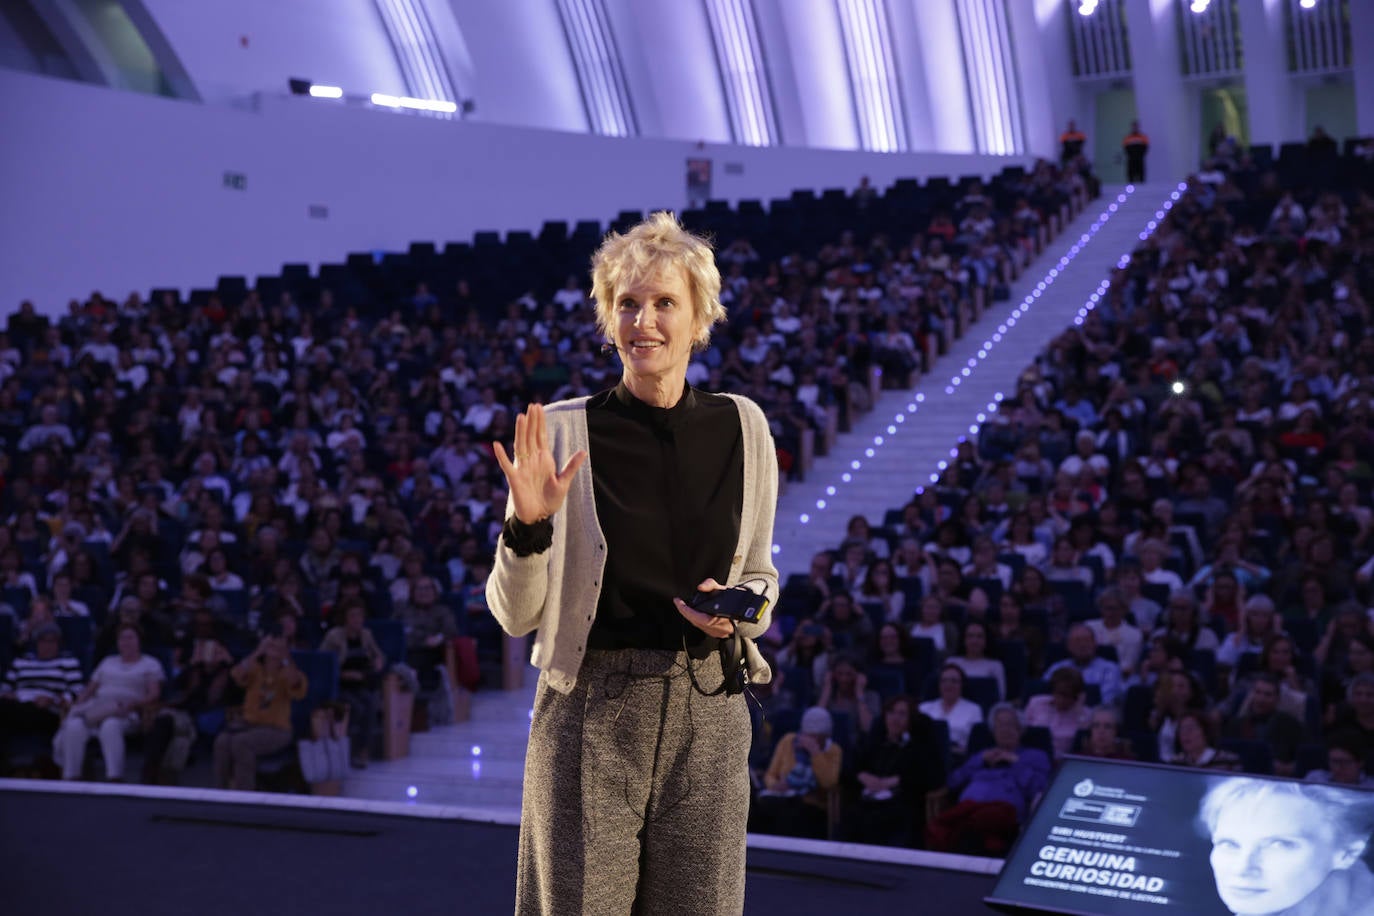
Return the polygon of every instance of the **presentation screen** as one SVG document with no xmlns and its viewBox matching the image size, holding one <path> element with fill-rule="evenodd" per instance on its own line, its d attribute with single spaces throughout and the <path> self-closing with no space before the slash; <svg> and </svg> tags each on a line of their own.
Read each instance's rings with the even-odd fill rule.
<svg viewBox="0 0 1374 916">
<path fill-rule="evenodd" d="M 1185 768 L 1071 757 L 1067 758 L 1013 849 L 987 902 L 998 909 L 1110 916 L 1217 916 L 1288 913 L 1358 916 L 1374 913 L 1374 877 L 1369 866 L 1374 857 L 1374 792 L 1267 777 L 1213 773 Z"/>
</svg>

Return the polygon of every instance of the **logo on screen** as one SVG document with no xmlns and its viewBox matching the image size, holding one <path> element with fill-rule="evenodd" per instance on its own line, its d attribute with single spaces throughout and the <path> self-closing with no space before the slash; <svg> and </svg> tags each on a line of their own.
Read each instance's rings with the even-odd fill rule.
<svg viewBox="0 0 1374 916">
<path fill-rule="evenodd" d="M 1073 788 L 1074 795 L 1081 798 L 1089 797 L 1094 793 L 1095 786 L 1091 779 L 1085 778 L 1076 784 Z"/>
<path fill-rule="evenodd" d="M 1070 798 L 1065 800 L 1060 812 L 1060 818 L 1083 821 L 1118 827 L 1133 826 L 1137 821 L 1142 810 L 1140 806 L 1119 804 Z"/>
</svg>

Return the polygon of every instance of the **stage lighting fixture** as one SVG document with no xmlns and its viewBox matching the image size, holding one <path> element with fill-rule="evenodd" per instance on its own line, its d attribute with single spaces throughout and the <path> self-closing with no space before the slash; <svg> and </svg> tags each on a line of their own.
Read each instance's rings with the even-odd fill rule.
<svg viewBox="0 0 1374 916">
<path fill-rule="evenodd" d="M 455 113 L 459 108 L 456 103 L 447 101 L 428 100 L 406 97 L 400 97 L 374 92 L 371 96 L 371 104 L 382 107 L 397 108 L 445 113 Z"/>
</svg>

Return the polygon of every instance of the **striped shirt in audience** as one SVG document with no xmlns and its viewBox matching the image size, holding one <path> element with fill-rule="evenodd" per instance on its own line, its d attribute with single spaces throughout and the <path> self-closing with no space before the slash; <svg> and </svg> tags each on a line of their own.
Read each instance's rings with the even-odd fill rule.
<svg viewBox="0 0 1374 916">
<path fill-rule="evenodd" d="M 83 678 L 80 662 L 69 654 L 64 654 L 45 661 L 31 655 L 14 660 L 0 692 L 12 696 L 19 702 L 28 703 L 45 696 L 58 701 L 75 699 L 83 684 Z"/>
</svg>

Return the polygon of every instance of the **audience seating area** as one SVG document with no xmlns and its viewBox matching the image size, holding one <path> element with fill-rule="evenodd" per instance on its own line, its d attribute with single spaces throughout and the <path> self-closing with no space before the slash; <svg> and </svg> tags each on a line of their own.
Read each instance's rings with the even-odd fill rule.
<svg viewBox="0 0 1374 916">
<path fill-rule="evenodd" d="M 0 439 L 5 485 L 0 494 L 0 667 L 31 647 L 31 637 L 52 617 L 86 676 L 113 649 L 120 622 L 138 623 L 144 652 L 160 661 L 167 675 L 164 702 L 182 702 L 199 643 L 213 640 L 239 660 L 270 630 L 281 628 L 310 679 L 310 695 L 295 704 L 295 735 L 308 738 L 309 707 L 338 693 L 337 675 L 314 664 L 322 637 L 348 602 L 360 599 L 390 672 L 381 710 L 394 718 L 409 690 L 428 702 L 442 689 L 449 703 L 423 703 L 416 722 L 465 712 L 465 683 L 516 687 L 526 654 L 523 640 L 503 640 L 484 605 L 484 586 L 506 499 L 489 442 L 509 436 L 512 418 L 530 402 L 588 393 L 615 381 L 619 370 L 598 346 L 585 285 L 590 256 L 607 226 L 550 222 L 538 232 L 477 233 L 470 242 L 414 245 L 403 254 L 356 254 L 316 271 L 289 264 L 277 276 L 226 277 L 185 297 L 161 288 L 117 302 L 96 294 L 51 318 L 24 302 L 0 335 Z M 884 384 L 903 387 L 982 311 L 1085 203 L 1092 177 L 1043 164 L 994 177 L 900 181 L 888 189 L 801 191 L 775 202 L 712 203 L 681 215 L 688 227 L 711 234 L 718 249 L 730 322 L 692 369 L 694 384 L 749 393 L 768 410 L 787 475 L 797 479 Z M 390 720 L 373 732 L 371 753 L 396 753 L 378 737 L 396 731 Z M 422 640 L 441 631 L 449 642 L 443 653 L 426 653 Z M 242 699 L 232 684 L 211 705 L 230 708 Z M 435 584 L 438 601 L 415 599 L 415 585 Z M 608 228 L 621 230 L 642 217 L 625 211 Z M 223 714 L 196 719 L 219 728 Z"/>
<path fill-rule="evenodd" d="M 775 744 L 813 704 L 828 707 L 845 773 L 824 804 L 829 835 L 920 846 L 926 823 L 957 807 L 960 774 L 1003 744 L 996 720 L 1010 703 L 1022 728 L 1018 746 L 1320 778 L 1341 747 L 1374 764 L 1374 661 L 1372 501 L 1374 170 L 1362 147 L 1333 152 L 1286 146 L 1206 162 L 1157 232 L 1134 251 L 1096 311 L 1057 337 L 940 479 L 877 519 L 854 518 L 807 570 L 785 569 L 775 625 L 763 642 L 781 677 L 759 693 L 754 768 L 766 770 Z M 483 591 L 506 500 L 491 448 L 527 403 L 590 393 L 614 381 L 618 368 L 599 348 L 585 286 L 588 259 L 606 227 L 589 222 L 376 255 L 254 279 L 227 277 L 183 300 L 168 289 L 116 302 L 97 295 L 51 320 L 24 303 L 0 336 L 0 669 L 12 666 L 50 615 L 85 672 L 113 650 L 119 622 L 137 622 L 175 697 L 200 642 L 213 638 L 241 659 L 268 628 L 283 627 L 311 689 L 292 709 L 296 737 L 307 737 L 310 709 L 341 694 L 337 660 L 318 646 L 339 608 L 361 599 L 389 671 L 387 716 L 407 690 L 429 700 L 444 685 L 514 686 L 524 641 L 505 641 L 486 611 Z M 991 179 L 932 179 L 687 210 L 683 222 L 715 237 L 730 320 L 690 370 L 695 385 L 748 394 L 767 410 L 785 476 L 797 482 L 883 387 L 907 388 L 1006 288 L 1096 190 L 1090 172 L 1040 163 Z M 900 824 L 884 821 L 873 766 L 902 777 Z M 911 738 L 886 734 L 889 706 L 905 697 Z M 446 649 L 426 656 L 422 639 L 441 631 Z M 438 707 L 462 716 L 461 688 Z M 609 228 L 625 228 L 641 215 L 621 212 Z"/>
<path fill-rule="evenodd" d="M 941 668 L 951 663 L 963 669 L 962 694 L 983 715 L 998 701 L 1012 702 L 1022 715 L 1023 747 L 1043 743 L 1042 726 L 1057 734 L 1065 751 L 1318 779 L 1334 779 L 1328 757 L 1351 752 L 1367 774 L 1374 765 L 1374 471 L 1371 466 L 1374 353 L 1370 306 L 1374 298 L 1374 166 L 1367 146 L 1351 142 L 1343 152 L 1294 144 L 1206 161 L 1157 231 L 1111 277 L 1110 291 L 1084 321 L 1064 330 L 1021 375 L 1017 389 L 932 486 L 919 488 L 879 519 L 854 518 L 806 571 L 788 571 L 770 646 L 785 677 L 768 708 L 802 708 L 825 696 L 846 715 L 865 705 L 876 720 L 880 706 L 905 693 L 935 716 L 957 716 L 958 693 L 941 707 Z M 834 690 L 830 671 L 847 663 L 865 675 L 856 688 Z M 1074 669 L 1079 687 L 1060 698 L 1052 686 L 1056 666 Z M 928 818 L 938 817 L 958 793 L 933 793 Z M 954 750 L 954 762 L 988 744 L 985 734 Z M 1105 721 L 1105 738 L 1093 742 L 1095 714 Z"/>
</svg>

